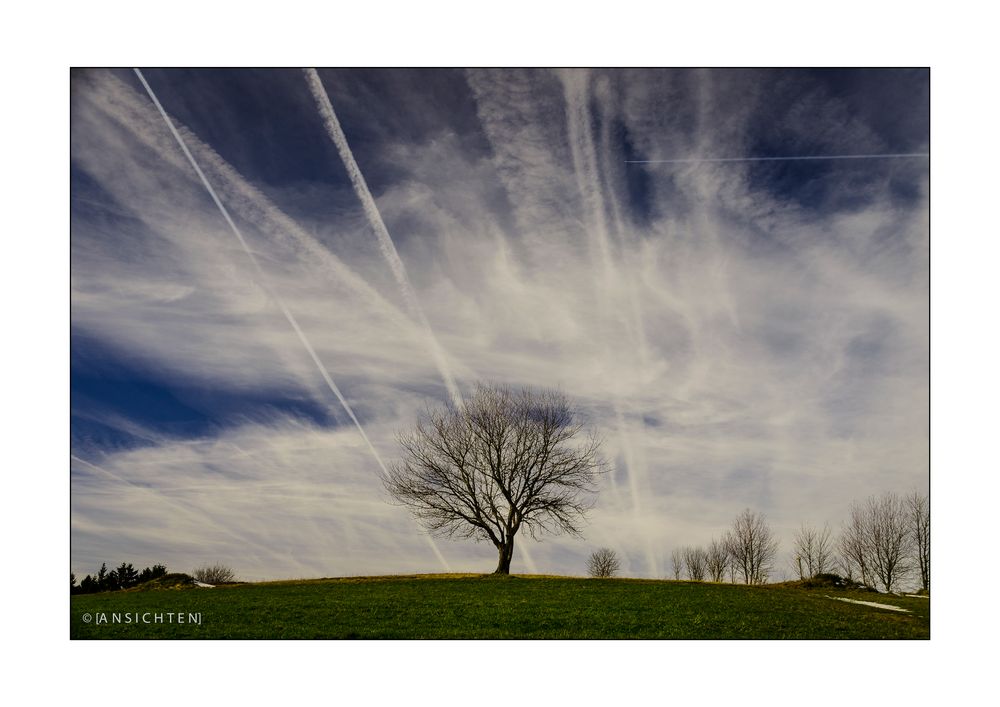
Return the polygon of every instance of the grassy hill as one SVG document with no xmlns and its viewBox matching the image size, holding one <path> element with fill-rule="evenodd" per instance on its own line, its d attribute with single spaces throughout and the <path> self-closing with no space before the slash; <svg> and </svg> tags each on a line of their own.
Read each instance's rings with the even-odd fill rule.
<svg viewBox="0 0 1000 707">
<path fill-rule="evenodd" d="M 230 585 L 213 588 L 154 589 L 72 596 L 70 630 L 71 638 L 296 639 L 331 638 L 430 639 L 837 639 L 929 639 L 930 600 L 832 589 L 807 589 L 792 585 L 755 586 L 638 579 L 592 579 L 542 576 L 420 575 L 309 580 Z M 890 604 L 910 610 L 905 613 L 836 601 L 830 596 Z"/>
</svg>

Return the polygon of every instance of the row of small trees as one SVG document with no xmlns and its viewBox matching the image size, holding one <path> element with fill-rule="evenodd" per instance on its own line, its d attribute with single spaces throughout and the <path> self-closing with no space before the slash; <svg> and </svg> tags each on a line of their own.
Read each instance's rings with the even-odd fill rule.
<svg viewBox="0 0 1000 707">
<path fill-rule="evenodd" d="M 77 585 L 75 574 L 71 573 L 71 594 L 82 594 L 116 590 L 129 588 L 165 575 L 167 571 L 166 567 L 160 563 L 139 571 L 134 568 L 132 564 L 123 562 L 120 566 L 109 571 L 105 562 L 95 575 L 86 575 L 82 581 Z"/>
<path fill-rule="evenodd" d="M 671 559 L 675 579 L 681 579 L 684 574 L 691 580 L 702 581 L 708 577 L 715 582 L 725 581 L 727 573 L 733 582 L 740 576 L 746 584 L 761 584 L 767 581 L 777 552 L 778 542 L 762 515 L 745 508 L 734 521 L 732 526 L 721 539 L 712 538 L 707 548 L 697 547 L 686 547 L 674 549 Z"/>
<path fill-rule="evenodd" d="M 778 542 L 767 525 L 764 516 L 746 509 L 735 519 L 732 527 L 721 540 L 712 539 L 707 550 L 701 547 L 687 547 L 675 549 L 672 554 L 674 577 L 680 580 L 685 572 L 690 580 L 703 581 L 708 576 L 712 581 L 722 582 L 728 571 L 731 581 L 735 581 L 738 574 L 748 584 L 760 584 L 766 581 L 778 546 Z M 602 548 L 589 556 L 588 571 L 592 577 L 610 577 L 615 575 L 620 567 L 620 563 L 615 552 L 608 548 Z"/>
<path fill-rule="evenodd" d="M 852 504 L 849 520 L 837 539 L 828 524 L 820 529 L 804 523 L 797 532 L 793 541 L 792 562 L 801 580 L 839 570 L 847 580 L 891 592 L 896 590 L 902 581 L 916 574 L 922 590 L 928 593 L 930 586 L 930 517 L 928 497 L 917 493 L 904 497 L 889 493 Z M 702 581 L 708 575 L 712 581 L 724 581 L 727 571 L 731 582 L 739 576 L 748 584 L 766 583 L 777 554 L 778 544 L 763 516 L 747 509 L 734 521 L 732 529 L 719 541 L 713 538 L 707 550 L 700 547 L 676 548 L 672 555 L 674 577 Z"/>
<path fill-rule="evenodd" d="M 801 579 L 835 571 L 842 573 L 846 579 L 889 592 L 895 591 L 904 580 L 913 577 L 918 579 L 922 592 L 930 592 L 930 517 L 928 496 L 917 493 L 902 497 L 890 492 L 881 496 L 871 496 L 863 502 L 852 503 L 850 516 L 839 537 L 835 538 L 829 526 L 818 529 L 804 524 L 794 538 L 793 563 Z"/>
<path fill-rule="evenodd" d="M 930 592 L 930 519 L 928 497 L 917 493 L 904 497 L 889 493 L 882 496 L 872 496 L 864 502 L 852 504 L 850 518 L 837 539 L 828 524 L 820 529 L 803 523 L 793 539 L 792 563 L 801 580 L 838 571 L 848 580 L 890 592 L 895 591 L 903 580 L 916 574 L 922 591 Z M 735 519 L 731 528 L 719 539 L 713 538 L 707 547 L 682 547 L 674 549 L 671 556 L 674 578 L 716 582 L 741 580 L 748 584 L 764 584 L 773 570 L 779 544 L 763 515 L 746 509 Z M 592 554 L 587 567 L 592 577 L 610 577 L 617 573 L 620 563 L 615 553 L 606 547 Z"/>
</svg>

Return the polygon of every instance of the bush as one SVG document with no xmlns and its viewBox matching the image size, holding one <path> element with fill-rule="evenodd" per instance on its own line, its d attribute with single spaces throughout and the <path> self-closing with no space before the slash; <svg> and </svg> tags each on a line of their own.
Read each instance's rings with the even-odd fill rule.
<svg viewBox="0 0 1000 707">
<path fill-rule="evenodd" d="M 821 573 L 809 578 L 790 583 L 805 589 L 843 589 L 857 591 L 878 592 L 875 589 L 851 579 L 847 578 L 831 573 Z"/>
<path fill-rule="evenodd" d="M 591 577 L 600 578 L 612 577 L 617 573 L 620 568 L 620 563 L 615 552 L 608 548 L 602 548 L 592 553 L 588 561 L 588 572 Z"/>
<path fill-rule="evenodd" d="M 211 566 L 206 566 L 196 569 L 193 573 L 195 580 L 203 583 L 216 585 L 217 584 L 231 583 L 235 581 L 235 572 L 230 568 L 220 564 L 216 564 Z"/>
</svg>

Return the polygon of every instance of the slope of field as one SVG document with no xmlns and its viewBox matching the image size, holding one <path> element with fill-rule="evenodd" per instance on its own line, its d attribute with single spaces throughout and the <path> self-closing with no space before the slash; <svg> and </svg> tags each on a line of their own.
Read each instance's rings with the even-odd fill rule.
<svg viewBox="0 0 1000 707">
<path fill-rule="evenodd" d="M 752 586 L 655 580 L 595 579 L 538 576 L 422 575 L 311 580 L 230 585 L 207 589 L 125 591 L 71 597 L 70 633 L 72 638 L 292 639 L 353 638 L 406 639 L 783 639 L 929 639 L 930 601 L 920 598 L 777 586 Z M 909 610 L 900 612 L 833 600 L 832 596 L 877 601 Z"/>
</svg>

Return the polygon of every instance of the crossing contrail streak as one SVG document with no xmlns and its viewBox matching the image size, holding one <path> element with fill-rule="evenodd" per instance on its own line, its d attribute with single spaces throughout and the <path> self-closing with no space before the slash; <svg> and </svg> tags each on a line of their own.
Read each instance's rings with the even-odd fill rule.
<svg viewBox="0 0 1000 707">
<path fill-rule="evenodd" d="M 227 203 L 228 209 L 292 252 L 307 267 L 315 267 L 335 276 L 334 284 L 361 298 L 379 316 L 387 318 L 396 329 L 419 334 L 419 328 L 409 316 L 383 297 L 363 278 L 272 202 L 209 146 L 190 133 L 184 135 L 185 142 L 216 190 Z M 165 161 L 179 169 L 186 168 L 186 158 L 145 128 L 153 117 L 146 115 L 145 104 L 139 105 L 139 96 L 117 78 L 105 77 L 97 108 L 129 130 L 133 136 L 154 151 Z M 183 132 L 183 125 L 178 125 L 178 131 Z M 158 123 L 161 119 L 157 114 L 155 119 Z"/>
<path fill-rule="evenodd" d="M 610 285 L 617 280 L 608 237 L 606 212 L 598 178 L 597 156 L 591 137 L 592 123 L 588 105 L 587 74 L 574 73 L 563 77 L 564 93 L 567 109 L 567 126 L 574 170 L 581 196 L 585 205 L 591 212 L 591 233 L 598 246 L 604 270 L 605 284 Z"/>
<path fill-rule="evenodd" d="M 829 155 L 791 156 L 736 157 L 728 158 L 688 158 L 653 160 L 624 160 L 628 164 L 656 164 L 679 163 L 714 163 L 737 162 L 782 161 L 829 160 L 874 159 L 909 158 L 929 158 L 929 153 L 890 153 L 888 154 Z"/>
<path fill-rule="evenodd" d="M 304 69 L 307 82 L 318 108 L 329 136 L 335 145 L 348 174 L 355 192 L 361 202 L 366 216 L 376 236 L 381 253 L 388 263 L 412 314 L 423 328 L 428 347 L 454 403 L 462 406 L 462 397 L 451 373 L 445 353 L 436 338 L 407 275 L 406 270 L 352 152 L 321 80 L 315 69 Z"/>
<path fill-rule="evenodd" d="M 352 409 L 331 377 L 294 317 L 277 294 L 268 287 L 264 272 L 245 239 L 199 166 L 186 144 L 139 69 L 135 67 L 134 71 L 148 93 L 180 147 L 251 261 L 259 277 L 259 284 L 277 305 L 317 367 L 321 375 L 353 422 L 384 473 L 388 473 L 384 464 L 365 432 Z"/>
<path fill-rule="evenodd" d="M 351 407 L 321 361 L 294 317 L 275 292 L 268 287 L 265 274 L 242 234 L 201 169 L 152 89 L 138 68 L 134 68 L 135 73 L 147 92 L 177 142 L 249 258 L 258 274 L 259 284 L 280 309 L 313 361 L 324 380 L 352 421 L 384 474 L 388 474 L 387 468 L 365 432 Z M 435 554 L 449 572 L 451 568 L 430 537 L 427 540 Z"/>
</svg>

